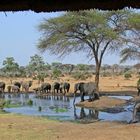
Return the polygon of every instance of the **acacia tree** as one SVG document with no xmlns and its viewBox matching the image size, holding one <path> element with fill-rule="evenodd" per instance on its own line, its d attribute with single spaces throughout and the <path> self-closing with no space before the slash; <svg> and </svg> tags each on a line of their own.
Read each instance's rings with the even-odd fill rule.
<svg viewBox="0 0 140 140">
<path fill-rule="evenodd" d="M 140 58 L 140 13 L 134 13 L 128 18 L 127 29 L 128 33 L 126 34 L 128 34 L 125 39 L 126 39 L 128 43 L 126 48 L 124 48 L 121 52 L 121 62 L 125 62 L 127 60 L 139 60 Z"/>
<path fill-rule="evenodd" d="M 45 50 L 49 50 L 51 54 L 53 54 L 63 56 L 67 55 L 72 52 L 82 51 L 87 54 L 87 56 L 95 60 L 96 67 L 95 80 L 97 91 L 99 90 L 99 75 L 103 57 L 106 52 L 113 52 L 120 49 L 124 42 L 122 41 L 122 37 L 125 31 L 125 28 L 122 28 L 122 24 L 126 21 L 128 16 L 129 16 L 130 11 L 106 12 L 95 10 L 90 10 L 90 11 L 68 12 L 61 16 L 56 18 L 54 18 L 47 20 L 45 19 L 39 26 L 39 31 L 43 32 L 42 36 L 39 41 L 38 47 L 43 53 Z"/>
</svg>

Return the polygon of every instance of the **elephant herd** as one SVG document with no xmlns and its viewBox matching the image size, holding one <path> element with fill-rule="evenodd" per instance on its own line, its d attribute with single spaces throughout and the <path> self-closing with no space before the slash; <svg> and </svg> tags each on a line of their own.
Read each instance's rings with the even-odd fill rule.
<svg viewBox="0 0 140 140">
<path fill-rule="evenodd" d="M 50 83 L 42 83 L 41 86 L 33 89 L 36 93 L 52 93 L 53 96 L 58 95 L 58 93 L 62 93 L 64 96 L 69 92 L 70 88 L 70 83 L 66 82 L 61 83 L 57 82 L 55 82 L 51 85 Z M 74 86 L 74 103 L 75 101 L 75 100 L 77 92 L 78 91 L 80 92 L 81 100 L 82 101 L 84 101 L 84 97 L 85 95 L 89 95 L 89 100 L 99 99 L 99 95 L 100 94 L 96 93 L 96 87 L 94 82 L 87 82 L 89 83 L 79 82 L 81 83 L 76 83 Z M 15 82 L 11 85 L 9 85 L 7 86 L 7 90 L 9 93 L 12 92 L 17 93 L 21 91 L 24 92 L 29 92 L 29 89 L 32 85 L 32 81 L 25 82 L 21 81 L 23 82 Z M 0 91 L 2 94 L 5 90 L 6 84 L 4 82 L 0 82 Z"/>
<path fill-rule="evenodd" d="M 32 81 L 25 82 L 21 81 L 23 82 L 15 82 L 11 85 L 9 85 L 7 86 L 7 90 L 9 93 L 12 92 L 16 93 L 20 92 L 20 91 L 22 87 L 22 91 L 28 92 L 30 87 L 32 86 Z M 5 82 L 0 82 L 0 92 L 3 93 L 4 93 L 6 85 Z"/>
<path fill-rule="evenodd" d="M 82 101 L 84 101 L 84 97 L 85 95 L 89 95 L 89 99 L 90 101 L 92 100 L 99 99 L 99 95 L 100 94 L 96 93 L 96 87 L 94 82 L 87 82 L 89 83 L 79 82 L 81 83 L 76 83 L 74 86 L 74 102 L 72 103 L 76 103 L 75 102 L 76 95 L 78 91 L 80 92 L 81 100 Z M 43 83 L 40 87 L 36 88 L 34 88 L 34 90 L 37 94 L 37 92 L 42 93 L 52 93 L 53 96 L 58 95 L 58 93 L 62 93 L 65 97 L 66 93 L 68 93 L 70 89 L 70 83 L 64 82 L 65 83 L 54 82 L 52 85 L 48 83 Z"/>
<path fill-rule="evenodd" d="M 43 93 L 52 93 L 54 96 L 57 92 L 57 94 L 60 93 L 62 93 L 65 97 L 65 94 L 69 92 L 70 88 L 70 83 L 65 82 L 63 83 L 55 82 L 51 85 L 50 83 L 42 83 L 40 87 L 36 88 L 34 88 L 35 93 L 36 92 Z"/>
</svg>

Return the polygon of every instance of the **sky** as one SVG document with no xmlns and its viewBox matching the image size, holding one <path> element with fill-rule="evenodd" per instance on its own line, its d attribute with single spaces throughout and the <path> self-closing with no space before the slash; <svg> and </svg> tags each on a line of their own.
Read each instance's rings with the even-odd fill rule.
<svg viewBox="0 0 140 140">
<path fill-rule="evenodd" d="M 5 58 L 8 57 L 14 57 L 16 63 L 17 62 L 20 66 L 24 66 L 28 64 L 30 60 L 30 56 L 34 56 L 32 55 L 38 54 L 42 56 L 44 61 L 48 63 L 57 62 L 73 64 L 83 63 L 84 64 L 94 64 L 94 61 L 89 61 L 91 60 L 87 59 L 85 54 L 79 53 L 71 54 L 62 59 L 63 58 L 59 59 L 58 56 L 51 55 L 47 52 L 44 52 L 42 55 L 37 48 L 37 44 L 40 37 L 41 37 L 41 33 L 38 31 L 37 26 L 38 26 L 40 22 L 42 22 L 45 17 L 47 19 L 59 16 L 63 14 L 63 12 L 41 13 L 36 13 L 31 11 L 28 11 L 24 12 L 9 12 L 3 13 L 5 12 L 0 12 L 0 67 L 2 67 L 2 63 Z M 103 60 L 103 64 L 119 64 L 119 55 L 117 54 L 106 54 L 106 55 Z M 137 62 L 128 62 L 130 63 L 125 63 L 128 64 L 133 64 Z"/>
</svg>

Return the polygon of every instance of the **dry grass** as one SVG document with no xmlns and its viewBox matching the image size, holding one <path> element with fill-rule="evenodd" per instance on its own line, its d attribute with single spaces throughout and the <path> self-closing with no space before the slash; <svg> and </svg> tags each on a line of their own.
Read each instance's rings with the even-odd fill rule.
<svg viewBox="0 0 140 140">
<path fill-rule="evenodd" d="M 11 115 L 3 114 L 1 115 L 0 116 L 0 139 L 3 140 L 59 140 L 109 140 L 139 140 L 140 134 L 140 125 L 138 124 L 125 124 L 109 122 L 97 122 L 89 124 L 78 124 L 74 123 L 64 122 L 51 121 L 43 118 L 33 117 L 22 116 L 16 115 Z"/>
</svg>

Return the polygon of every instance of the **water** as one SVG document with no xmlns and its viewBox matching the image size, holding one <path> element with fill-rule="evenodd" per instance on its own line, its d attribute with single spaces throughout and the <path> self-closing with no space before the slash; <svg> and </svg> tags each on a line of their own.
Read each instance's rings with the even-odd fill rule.
<svg viewBox="0 0 140 140">
<path fill-rule="evenodd" d="M 130 96 L 108 96 L 108 97 L 121 99 L 128 100 L 132 99 L 134 97 Z"/>
<path fill-rule="evenodd" d="M 68 97 L 61 99 L 60 97 L 56 97 L 54 98 L 50 96 L 45 99 L 36 98 L 35 95 L 36 94 L 21 94 L 13 95 L 15 94 L 9 95 L 11 94 L 7 94 L 3 96 L 5 96 L 5 100 L 9 100 L 13 103 L 17 103 L 21 104 L 21 107 L 15 108 L 5 108 L 4 110 L 8 112 L 14 113 L 27 115 L 34 116 L 39 116 L 48 117 L 52 119 L 63 120 L 69 121 L 73 121 L 77 120 L 78 121 L 89 122 L 93 122 L 98 120 L 105 121 L 118 121 L 129 122 L 131 119 L 132 121 L 132 111 L 133 105 L 128 106 L 124 106 L 123 111 L 122 111 L 115 113 L 116 112 L 112 113 L 106 112 L 90 109 L 82 108 L 74 106 L 73 105 L 73 97 Z M 33 101 L 33 105 L 31 106 L 30 107 L 27 103 L 30 99 Z M 78 103 L 80 101 L 80 97 L 77 97 L 75 103 Z M 39 111 L 39 107 L 41 107 L 41 111 Z M 124 100 L 124 96 L 120 96 L 123 98 Z M 87 98 L 86 96 L 85 100 Z"/>
</svg>

